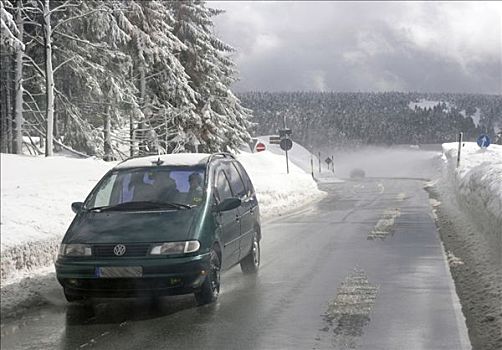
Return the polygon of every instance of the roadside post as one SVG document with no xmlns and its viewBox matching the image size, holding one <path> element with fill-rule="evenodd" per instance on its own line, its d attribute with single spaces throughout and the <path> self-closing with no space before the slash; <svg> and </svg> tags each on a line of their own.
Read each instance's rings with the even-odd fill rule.
<svg viewBox="0 0 502 350">
<path fill-rule="evenodd" d="M 318 155 L 319 171 L 320 174 L 321 172 L 321 153 L 319 150 Z"/>
<path fill-rule="evenodd" d="M 312 178 L 315 179 L 314 174 L 313 156 L 312 152 L 311 154 L 310 152 L 310 158 L 311 172 Z"/>
<path fill-rule="evenodd" d="M 461 132 L 459 133 L 458 142 L 458 147 L 457 164 L 457 168 L 459 167 L 460 163 L 461 156 L 461 152 L 463 137 L 463 133 Z"/>
<path fill-rule="evenodd" d="M 335 173 L 334 166 L 334 157 L 332 154 L 331 159 L 332 163 L 331 161 L 332 167 L 332 172 Z"/>
</svg>

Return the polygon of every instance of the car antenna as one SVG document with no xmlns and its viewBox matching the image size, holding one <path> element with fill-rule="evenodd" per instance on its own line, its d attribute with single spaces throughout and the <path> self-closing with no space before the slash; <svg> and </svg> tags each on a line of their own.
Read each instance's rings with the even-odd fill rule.
<svg viewBox="0 0 502 350">
<path fill-rule="evenodd" d="M 161 165 L 165 162 L 161 160 L 159 155 L 158 160 L 154 161 L 152 161 L 152 164 L 157 164 L 155 165 L 159 166 Z"/>
</svg>

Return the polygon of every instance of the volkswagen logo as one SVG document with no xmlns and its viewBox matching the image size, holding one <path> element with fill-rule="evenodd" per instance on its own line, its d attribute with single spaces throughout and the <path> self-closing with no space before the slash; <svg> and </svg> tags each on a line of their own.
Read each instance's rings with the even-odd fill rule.
<svg viewBox="0 0 502 350">
<path fill-rule="evenodd" d="M 126 249 L 125 245 L 121 244 L 117 244 L 114 248 L 113 251 L 116 256 L 121 256 L 125 254 L 126 250 Z"/>
</svg>

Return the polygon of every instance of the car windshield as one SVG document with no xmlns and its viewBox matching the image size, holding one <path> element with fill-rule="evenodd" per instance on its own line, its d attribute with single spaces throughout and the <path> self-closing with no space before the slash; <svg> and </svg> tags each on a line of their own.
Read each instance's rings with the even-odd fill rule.
<svg viewBox="0 0 502 350">
<path fill-rule="evenodd" d="M 200 167 L 149 167 L 147 168 L 139 168 L 119 170 L 109 174 L 101 181 L 99 186 L 94 190 L 85 205 L 87 209 L 107 208 L 136 209 L 146 208 L 151 209 L 160 208 L 151 204 L 165 204 L 167 209 L 176 209 L 189 208 L 201 204 L 203 199 L 203 188 L 205 173 L 205 169 Z"/>
</svg>

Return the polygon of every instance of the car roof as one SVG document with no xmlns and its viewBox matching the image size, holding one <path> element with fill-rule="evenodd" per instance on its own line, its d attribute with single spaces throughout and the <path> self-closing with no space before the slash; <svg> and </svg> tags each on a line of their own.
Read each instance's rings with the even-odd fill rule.
<svg viewBox="0 0 502 350">
<path fill-rule="evenodd" d="M 165 166 L 205 166 L 210 158 L 211 154 L 203 153 L 179 153 L 175 154 L 170 154 L 156 155 L 134 158 L 126 160 L 118 164 L 114 169 L 120 169 L 142 167 L 156 167 L 160 165 Z M 159 158 L 161 163 L 159 165 Z"/>
</svg>

